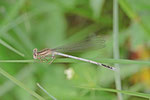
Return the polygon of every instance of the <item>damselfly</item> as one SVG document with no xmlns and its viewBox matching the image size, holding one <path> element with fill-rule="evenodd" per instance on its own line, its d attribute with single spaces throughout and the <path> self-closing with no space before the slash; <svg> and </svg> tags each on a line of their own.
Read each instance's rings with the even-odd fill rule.
<svg viewBox="0 0 150 100">
<path fill-rule="evenodd" d="M 67 57 L 78 60 L 87 62 L 98 65 L 98 66 L 102 66 L 109 69 L 114 70 L 115 70 L 115 68 L 101 63 L 86 59 L 74 56 L 62 53 L 55 51 L 55 49 L 49 49 L 47 48 L 38 52 L 36 47 L 33 51 L 33 58 L 35 59 L 39 59 L 41 62 L 43 58 L 44 59 L 48 61 L 45 57 L 46 57 L 50 55 L 51 55 L 52 59 L 49 63 L 50 64 L 54 61 L 55 57 L 55 55 L 57 55 Z"/>
</svg>

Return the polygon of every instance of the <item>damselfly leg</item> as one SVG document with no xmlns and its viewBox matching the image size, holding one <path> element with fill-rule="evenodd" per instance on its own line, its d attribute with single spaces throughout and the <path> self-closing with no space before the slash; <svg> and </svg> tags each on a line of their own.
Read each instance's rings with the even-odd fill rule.
<svg viewBox="0 0 150 100">
<path fill-rule="evenodd" d="M 51 64 L 55 59 L 56 58 L 54 52 L 52 52 L 52 57 L 51 55 L 52 60 L 47 64 Z"/>
</svg>

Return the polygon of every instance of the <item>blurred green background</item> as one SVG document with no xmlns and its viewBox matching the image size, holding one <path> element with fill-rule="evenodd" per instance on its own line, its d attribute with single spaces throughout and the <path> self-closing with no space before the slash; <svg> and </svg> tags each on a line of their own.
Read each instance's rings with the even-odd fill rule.
<svg viewBox="0 0 150 100">
<path fill-rule="evenodd" d="M 69 53 L 69 54 L 85 58 L 93 59 L 99 62 L 114 66 L 113 53 L 113 0 L 0 0 L 0 67 L 21 82 L 27 87 L 34 91 L 47 100 L 53 100 L 36 85 L 38 83 L 52 95 L 59 100 L 116 100 L 117 96 L 116 93 L 108 92 L 108 90 L 103 91 L 99 90 L 89 89 L 87 88 L 94 88 L 101 89 L 101 87 L 111 89 L 115 89 L 115 85 L 114 72 L 110 70 L 91 64 L 69 59 L 67 58 L 56 59 L 54 63 L 50 65 L 46 63 L 33 63 L 32 52 L 33 48 L 38 48 L 38 50 L 45 48 L 54 48 L 61 45 L 74 43 L 78 41 L 83 40 L 88 36 L 93 34 L 101 36 L 106 42 L 105 48 L 91 51 L 84 51 L 80 53 Z M 150 63 L 145 64 L 140 60 L 149 61 L 150 55 L 150 0 L 118 0 L 119 6 L 119 38 L 120 59 L 116 62 L 120 63 L 120 71 L 122 90 L 126 90 L 129 95 L 123 94 L 123 100 L 148 100 L 149 94 L 146 99 L 142 97 L 150 92 Z M 26 91 L 19 86 L 15 84 L 4 76 L 2 75 L 2 71 L 1 69 L 0 80 L 0 100 L 35 100 L 36 98 Z M 142 96 L 131 96 L 132 93 L 128 93 L 128 91 L 139 92 L 143 92 Z M 68 80 L 68 74 L 65 74 L 66 70 L 70 71 L 72 76 Z M 132 60 L 139 60 L 133 63 L 131 63 Z M 14 60 L 18 60 L 13 63 L 9 63 Z M 128 59 L 127 61 L 121 60 L 122 59 Z M 86 88 L 78 88 L 80 87 L 88 87 Z M 22 61 L 26 61 L 23 64 Z"/>
</svg>

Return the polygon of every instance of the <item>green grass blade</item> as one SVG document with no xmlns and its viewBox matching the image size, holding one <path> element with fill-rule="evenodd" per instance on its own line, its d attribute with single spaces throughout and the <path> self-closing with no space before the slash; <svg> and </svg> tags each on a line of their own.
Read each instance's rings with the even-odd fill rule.
<svg viewBox="0 0 150 100">
<path fill-rule="evenodd" d="M 33 75 L 31 74 L 35 71 L 35 67 L 33 67 L 29 65 L 26 66 L 19 71 L 15 76 L 18 80 L 23 80 L 28 77 L 30 77 L 30 75 Z M 4 90 L 2 91 L 0 91 L 0 96 L 3 96 L 4 95 L 13 89 L 14 86 L 15 88 L 15 84 L 14 84 L 9 80 L 5 82 L 0 86 L 0 90 Z M 27 66 L 28 66 L 28 67 L 27 68 Z"/>
<path fill-rule="evenodd" d="M 127 91 L 114 89 L 104 88 L 96 88 L 82 87 L 78 87 L 77 85 L 77 88 L 90 89 L 91 90 L 104 91 L 110 92 L 117 93 L 117 92 L 129 95 L 134 96 L 146 98 L 150 98 L 150 94 L 143 93 L 135 92 Z"/>
<path fill-rule="evenodd" d="M 14 6 L 12 4 L 13 8 L 12 10 L 11 8 L 11 10 L 8 14 L 4 21 L 3 22 L 4 27 L 6 23 L 7 24 L 9 21 L 13 20 L 13 19 L 18 13 L 25 1 L 26 0 L 20 0 L 17 2 L 16 3 Z"/>
<path fill-rule="evenodd" d="M 121 7 L 126 13 L 128 15 L 130 19 L 136 22 L 143 28 L 146 33 L 150 36 L 150 33 L 149 35 L 150 32 L 150 28 L 149 30 L 148 26 L 145 25 L 138 14 L 133 10 L 129 3 L 125 0 L 118 0 Z"/>
<path fill-rule="evenodd" d="M 24 57 L 24 54 L 20 52 L 11 46 L 1 39 L 0 40 L 0 44 L 1 44 L 14 52 L 19 55 L 23 57 Z"/>
<path fill-rule="evenodd" d="M 112 63 L 125 64 L 132 64 L 145 65 L 150 65 L 150 62 L 149 61 L 139 60 L 135 60 L 121 59 L 102 59 L 98 60 L 98 61 L 106 63 Z"/>
<path fill-rule="evenodd" d="M 3 26 L 0 30 L 0 37 L 3 33 L 4 34 L 11 29 L 15 27 L 19 24 L 23 22 L 24 22 L 23 17 L 26 15 L 22 14 L 24 15 L 21 15 L 12 21 L 8 23 L 8 24 Z"/>
<path fill-rule="evenodd" d="M 50 94 L 38 83 L 37 82 L 37 86 L 42 90 L 51 98 L 54 100 L 57 100 L 55 97 Z"/>
<path fill-rule="evenodd" d="M 17 85 L 22 88 L 35 97 L 40 100 L 46 100 L 44 98 L 39 95 L 35 92 L 31 90 L 27 87 L 21 82 L 14 77 L 12 76 L 1 68 L 0 69 L 0 74 L 1 74 L 13 82 Z"/>
<path fill-rule="evenodd" d="M 103 63 L 111 63 L 126 64 L 131 64 L 146 65 L 150 65 L 150 62 L 149 61 L 135 60 L 120 59 L 93 59 L 89 58 L 89 59 Z M 55 60 L 54 59 L 54 63 L 77 63 L 75 62 L 79 63 L 83 63 L 83 62 L 78 60 L 67 58 L 59 58 Z M 35 60 L 0 60 L 0 63 L 34 63 L 35 62 L 36 64 Z"/>
<path fill-rule="evenodd" d="M 33 60 L 0 60 L 0 63 L 33 63 L 35 61 Z"/>
<path fill-rule="evenodd" d="M 15 27 L 14 30 L 16 33 L 16 34 L 20 39 L 25 46 L 29 48 L 29 50 L 32 50 L 34 46 L 33 45 L 27 34 L 22 31 L 20 27 Z"/>
<path fill-rule="evenodd" d="M 119 59 L 120 57 L 119 48 L 119 44 L 118 40 L 119 38 L 118 39 L 119 35 L 119 27 L 118 23 L 119 25 L 118 20 L 119 22 L 118 17 L 118 0 L 113 0 L 113 53 L 114 59 Z M 115 67 L 117 68 L 117 72 L 116 70 L 114 74 L 115 74 L 115 85 L 118 90 L 121 90 L 122 89 L 121 82 L 120 72 L 120 68 L 119 64 L 115 63 Z M 117 93 L 118 98 L 119 100 L 123 100 L 123 97 L 121 93 Z"/>
</svg>

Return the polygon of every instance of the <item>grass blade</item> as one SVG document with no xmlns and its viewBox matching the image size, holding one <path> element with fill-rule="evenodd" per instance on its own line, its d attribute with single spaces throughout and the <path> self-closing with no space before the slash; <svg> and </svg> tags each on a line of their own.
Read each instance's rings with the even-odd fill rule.
<svg viewBox="0 0 150 100">
<path fill-rule="evenodd" d="M 119 59 L 120 58 L 119 51 L 119 45 L 118 41 L 119 37 L 118 39 L 119 35 L 118 37 L 119 32 L 118 19 L 118 0 L 113 0 L 113 53 L 114 59 Z M 117 71 L 115 71 L 115 85 L 118 90 L 121 90 L 122 89 L 121 84 L 120 69 L 120 68 L 119 64 L 115 63 L 115 67 L 117 68 Z M 119 100 L 123 100 L 122 94 L 121 93 L 117 93 L 118 98 Z"/>
<path fill-rule="evenodd" d="M 1 44 L 14 52 L 19 55 L 23 57 L 24 57 L 24 54 L 20 52 L 11 46 L 1 39 L 0 40 L 0 44 Z"/>
<path fill-rule="evenodd" d="M 12 76 L 1 68 L 0 69 L 0 74 L 1 74 L 13 82 L 17 85 L 22 88 L 35 97 L 40 100 L 46 100 L 44 98 L 39 95 L 35 92 L 31 90 L 27 87 L 21 82 L 14 77 Z"/>
<path fill-rule="evenodd" d="M 30 67 L 32 66 L 29 65 L 25 66 L 25 68 L 22 68 L 21 71 L 18 72 L 17 75 L 15 75 L 16 78 L 20 80 L 24 80 L 26 77 L 30 77 L 31 74 L 35 71 L 35 67 Z M 2 83 L 4 84 L 0 86 L 0 90 L 4 90 L 2 91 L 0 91 L 0 96 L 2 96 L 7 93 L 13 89 L 14 86 L 15 88 L 15 84 L 14 84 L 9 80 L 7 81 L 4 83 Z M 27 68 L 27 66 L 28 66 L 28 67 Z"/>
<path fill-rule="evenodd" d="M 96 61 L 95 60 L 102 63 L 111 63 L 126 64 L 131 64 L 146 65 L 150 65 L 150 62 L 149 61 L 135 60 L 121 59 L 90 59 L 92 60 Z M 80 63 L 85 63 L 74 59 L 66 58 L 60 58 L 53 61 L 56 63 L 77 63 L 75 62 Z M 0 60 L 0 63 L 19 63 L 17 62 L 22 63 L 33 63 L 36 61 L 32 60 Z"/>
<path fill-rule="evenodd" d="M 140 16 L 139 17 L 138 13 L 135 12 L 127 1 L 128 0 L 118 0 L 121 7 L 126 13 L 130 19 L 138 23 L 149 36 L 150 34 L 149 35 L 150 31 L 150 30 L 148 26 L 146 25 L 145 24 L 142 20 Z"/>
<path fill-rule="evenodd" d="M 33 60 L 0 60 L 0 63 L 33 63 L 35 61 Z"/>
<path fill-rule="evenodd" d="M 37 82 L 37 86 L 45 92 L 48 96 L 54 100 L 57 100 L 55 97 L 50 94 L 38 83 Z"/>
<path fill-rule="evenodd" d="M 110 92 L 117 93 L 117 92 L 129 95 L 141 97 L 146 98 L 150 98 L 150 94 L 148 94 L 136 92 L 127 91 L 114 89 L 104 88 L 96 88 L 82 87 L 78 87 L 77 85 L 77 88 L 90 89 L 91 90 L 104 91 Z"/>
</svg>

